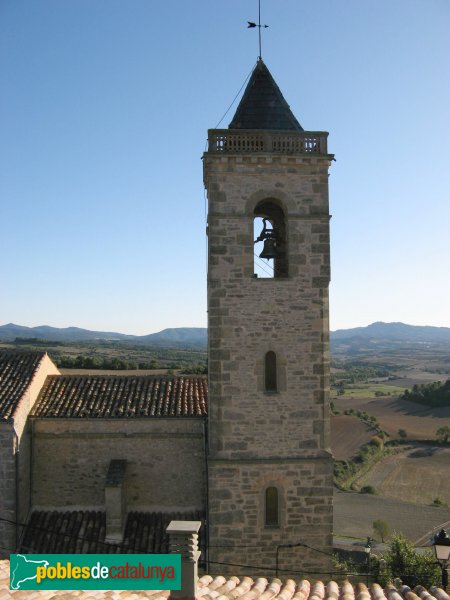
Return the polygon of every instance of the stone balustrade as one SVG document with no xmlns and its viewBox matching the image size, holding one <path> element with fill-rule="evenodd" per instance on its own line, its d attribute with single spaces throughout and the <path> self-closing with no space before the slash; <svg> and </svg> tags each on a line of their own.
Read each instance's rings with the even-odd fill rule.
<svg viewBox="0 0 450 600">
<path fill-rule="evenodd" d="M 211 129 L 208 133 L 208 153 L 267 153 L 327 155 L 327 132 L 313 132 L 245 130 Z"/>
</svg>

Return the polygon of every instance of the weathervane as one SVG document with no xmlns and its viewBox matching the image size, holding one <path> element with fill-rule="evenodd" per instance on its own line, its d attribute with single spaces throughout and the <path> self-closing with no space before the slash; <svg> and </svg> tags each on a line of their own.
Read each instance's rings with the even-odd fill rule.
<svg viewBox="0 0 450 600">
<path fill-rule="evenodd" d="M 261 0 L 258 0 L 258 23 L 247 21 L 248 25 L 248 28 L 258 28 L 259 38 L 259 55 L 258 59 L 260 60 L 262 59 L 261 42 L 261 28 L 268 28 L 269 26 L 265 24 L 261 26 Z"/>
</svg>

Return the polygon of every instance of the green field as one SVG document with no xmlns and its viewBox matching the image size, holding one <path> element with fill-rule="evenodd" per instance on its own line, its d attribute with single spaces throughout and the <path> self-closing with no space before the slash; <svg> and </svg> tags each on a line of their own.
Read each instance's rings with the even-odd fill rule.
<svg viewBox="0 0 450 600">
<path fill-rule="evenodd" d="M 387 396 L 397 396 L 403 393 L 405 388 L 399 386 L 391 385 L 387 383 L 360 383 L 356 384 L 348 385 L 344 387 L 343 392 L 339 392 L 335 389 L 332 390 L 331 395 L 333 399 L 346 398 L 344 397 L 359 398 L 373 398 Z"/>
</svg>

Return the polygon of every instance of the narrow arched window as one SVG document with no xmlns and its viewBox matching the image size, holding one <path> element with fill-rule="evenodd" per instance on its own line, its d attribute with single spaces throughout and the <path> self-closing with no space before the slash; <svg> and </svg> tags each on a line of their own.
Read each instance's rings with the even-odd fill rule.
<svg viewBox="0 0 450 600">
<path fill-rule="evenodd" d="M 266 489 L 265 494 L 265 526 L 269 527 L 278 526 L 279 524 L 279 507 L 278 488 L 271 486 Z"/>
<path fill-rule="evenodd" d="M 285 216 L 283 210 L 276 202 L 269 199 L 259 202 L 254 210 L 254 273 L 257 278 L 275 278 L 288 276 L 287 251 L 286 229 Z"/>
<path fill-rule="evenodd" d="M 265 392 L 277 392 L 277 360 L 275 352 L 270 351 L 265 354 Z"/>
</svg>

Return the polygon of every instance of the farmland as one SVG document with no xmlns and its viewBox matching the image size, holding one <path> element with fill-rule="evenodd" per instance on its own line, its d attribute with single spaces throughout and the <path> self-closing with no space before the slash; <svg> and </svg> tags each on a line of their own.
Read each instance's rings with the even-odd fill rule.
<svg viewBox="0 0 450 600">
<path fill-rule="evenodd" d="M 358 481 L 358 485 L 373 485 L 378 493 L 384 497 L 407 501 L 419 505 L 431 505 L 436 498 L 446 504 L 450 504 L 450 447 L 444 447 L 414 444 L 395 456 L 389 456 L 376 465 L 368 474 Z"/>
<path fill-rule="evenodd" d="M 369 442 L 375 434 L 373 429 L 356 417 L 344 415 L 332 416 L 331 425 L 331 447 L 335 459 L 340 460 L 344 460 L 349 459 L 355 456 L 363 445 Z"/>
<path fill-rule="evenodd" d="M 357 487 L 372 486 L 376 491 L 376 495 L 334 491 L 334 534 L 336 538 L 347 536 L 360 539 L 372 535 L 373 520 L 382 519 L 388 523 L 392 531 L 401 532 L 414 543 L 428 543 L 431 533 L 439 526 L 450 527 L 450 508 L 432 505 L 435 500 L 450 505 L 450 447 L 430 445 L 429 440 L 436 440 L 436 429 L 446 425 L 450 426 L 450 407 L 431 408 L 398 398 L 405 389 L 417 384 L 446 380 L 449 376 L 449 349 L 434 353 L 425 348 L 412 354 L 389 351 L 358 357 L 358 365 L 365 364 L 373 368 L 385 368 L 390 374 L 386 377 L 370 377 L 365 380 L 359 379 L 352 382 L 344 377 L 349 373 L 344 359 L 344 369 L 333 369 L 335 386 L 331 394 L 337 416 L 332 416 L 331 427 L 332 450 L 337 461 L 356 457 L 359 447 L 370 440 L 372 430 L 354 416 L 344 415 L 343 412 L 351 409 L 374 416 L 391 441 L 402 438 L 406 445 L 398 447 L 398 453 L 383 458 L 361 477 L 354 482 Z M 344 375 L 339 386 L 340 372 Z"/>
<path fill-rule="evenodd" d="M 111 371 L 117 374 L 124 374 L 129 371 L 135 374 L 143 374 L 142 371 L 169 369 L 195 370 L 200 371 L 206 367 L 206 349 L 191 348 L 180 345 L 176 347 L 163 347 L 140 344 L 124 341 L 71 342 L 31 341 L 24 340 L 19 343 L 5 342 L 0 342 L 0 349 L 19 348 L 23 350 L 46 350 L 53 361 L 63 369 L 70 369 L 74 375 L 73 368 L 79 373 L 95 373 L 100 374 L 100 370 Z"/>
<path fill-rule="evenodd" d="M 396 398 L 398 397 L 365 398 L 341 396 L 335 403 L 337 409 L 341 411 L 349 409 L 364 411 L 377 418 L 383 430 L 393 439 L 398 438 L 400 429 L 406 430 L 407 439 L 422 440 L 436 440 L 436 430 L 440 427 L 446 425 L 450 426 L 450 407 L 432 408 L 427 408 L 421 405 Z"/>
<path fill-rule="evenodd" d="M 442 508 L 431 506 L 422 506 L 396 499 L 370 495 L 345 492 L 335 490 L 334 497 L 334 535 L 364 539 L 368 536 L 373 535 L 372 525 L 375 520 L 382 519 L 390 525 L 392 531 L 402 532 L 410 540 L 415 542 L 422 538 L 427 539 L 427 534 L 439 526 L 447 526 L 450 522 L 450 512 L 448 508 Z"/>
</svg>

